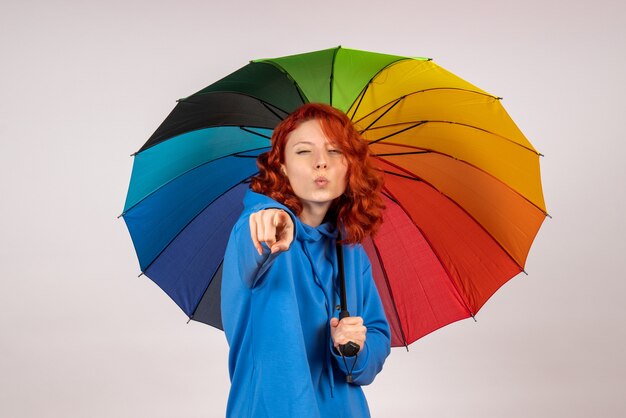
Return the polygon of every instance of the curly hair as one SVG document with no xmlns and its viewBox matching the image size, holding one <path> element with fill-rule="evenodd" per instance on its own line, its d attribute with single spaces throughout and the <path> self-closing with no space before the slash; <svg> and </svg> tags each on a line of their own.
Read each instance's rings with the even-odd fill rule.
<svg viewBox="0 0 626 418">
<path fill-rule="evenodd" d="M 340 148 L 348 164 L 346 188 L 345 192 L 333 202 L 326 216 L 326 220 L 336 220 L 337 224 L 342 226 L 344 232 L 343 243 L 352 244 L 360 243 L 368 236 L 374 236 L 382 223 L 382 214 L 384 207 L 381 192 L 383 182 L 381 173 L 374 168 L 370 160 L 369 148 L 350 120 L 343 112 L 328 105 L 319 103 L 309 103 L 300 107 L 293 112 L 274 129 L 271 141 L 272 146 L 271 150 L 260 155 L 257 160 L 259 174 L 252 178 L 251 189 L 255 192 L 266 195 L 286 206 L 297 216 L 302 212 L 302 203 L 294 192 L 285 176 L 281 172 L 281 166 L 286 158 L 284 154 L 289 134 L 304 122 L 313 119 L 318 120 L 324 133 L 332 144 Z"/>
</svg>

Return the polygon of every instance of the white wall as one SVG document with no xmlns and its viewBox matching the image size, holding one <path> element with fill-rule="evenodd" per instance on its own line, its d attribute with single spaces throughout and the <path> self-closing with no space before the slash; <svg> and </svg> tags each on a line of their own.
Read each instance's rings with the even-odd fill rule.
<svg viewBox="0 0 626 418">
<path fill-rule="evenodd" d="M 493 418 L 624 416 L 626 411 L 623 383 L 626 372 L 625 307 L 626 281 L 621 266 L 626 245 L 624 143 L 623 131 L 626 58 L 625 8 L 620 1 L 460 1 L 435 2 L 388 0 L 384 2 L 330 1 L 200 2 L 120 1 L 88 1 L 3 1 L 0 5 L 0 312 L 0 417 L 223 417 L 228 389 L 227 348 L 223 333 L 198 323 L 185 324 L 187 318 L 150 279 L 136 277 L 140 270 L 123 220 L 115 218 L 121 212 L 132 165 L 130 154 L 138 149 L 175 105 L 175 99 L 188 95 L 257 58 L 286 55 L 338 46 L 403 55 L 425 56 L 488 91 L 504 97 L 506 109 L 541 153 L 545 198 L 553 219 L 546 221 L 535 242 L 526 267 L 530 275 L 517 277 L 502 288 L 478 314 L 478 323 L 462 320 L 413 344 L 409 353 L 396 348 L 376 382 L 366 390 L 374 417 L 470 417 Z"/>
</svg>

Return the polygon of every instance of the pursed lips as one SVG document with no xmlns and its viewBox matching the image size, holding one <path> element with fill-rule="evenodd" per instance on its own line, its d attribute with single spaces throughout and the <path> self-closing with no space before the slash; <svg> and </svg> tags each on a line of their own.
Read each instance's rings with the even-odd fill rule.
<svg viewBox="0 0 626 418">
<path fill-rule="evenodd" d="M 322 185 L 328 184 L 329 182 L 327 178 L 323 176 L 318 176 L 320 177 L 316 177 L 314 181 L 316 184 L 321 186 Z"/>
</svg>

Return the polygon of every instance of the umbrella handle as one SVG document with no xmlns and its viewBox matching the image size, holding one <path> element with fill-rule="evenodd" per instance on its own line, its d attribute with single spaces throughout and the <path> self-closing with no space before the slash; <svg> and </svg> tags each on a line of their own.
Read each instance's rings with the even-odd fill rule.
<svg viewBox="0 0 626 418">
<path fill-rule="evenodd" d="M 345 357 L 354 357 L 358 353 L 360 349 L 360 345 L 351 341 L 345 344 L 339 345 L 339 352 Z M 351 316 L 347 310 L 341 310 L 339 316 L 339 320 Z"/>
<path fill-rule="evenodd" d="M 341 243 L 341 233 L 339 233 L 336 243 L 336 249 L 339 269 L 338 276 L 340 291 L 340 309 L 339 318 L 340 322 L 343 318 L 351 316 L 350 315 L 347 309 L 345 279 L 344 273 L 343 250 Z M 360 351 L 360 346 L 351 341 L 347 343 L 339 346 L 339 353 L 344 357 L 354 357 Z M 351 375 L 348 379 L 351 380 Z"/>
</svg>

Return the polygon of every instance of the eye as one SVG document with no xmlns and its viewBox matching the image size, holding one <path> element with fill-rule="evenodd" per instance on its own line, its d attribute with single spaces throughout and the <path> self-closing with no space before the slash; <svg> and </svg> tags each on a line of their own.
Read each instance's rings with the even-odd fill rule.
<svg viewBox="0 0 626 418">
<path fill-rule="evenodd" d="M 303 149 L 301 150 L 297 150 L 296 153 L 298 155 L 305 154 L 310 152 L 310 150 Z"/>
<path fill-rule="evenodd" d="M 330 149 L 327 151 L 331 154 L 340 154 L 338 155 L 342 154 L 342 151 L 338 149 Z"/>
</svg>

